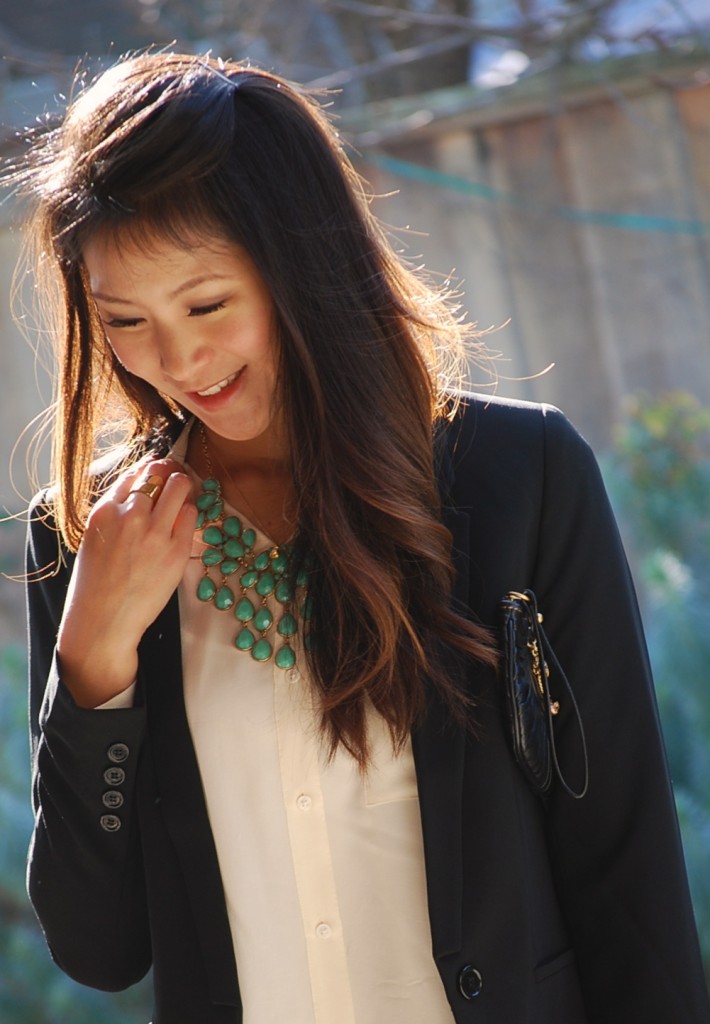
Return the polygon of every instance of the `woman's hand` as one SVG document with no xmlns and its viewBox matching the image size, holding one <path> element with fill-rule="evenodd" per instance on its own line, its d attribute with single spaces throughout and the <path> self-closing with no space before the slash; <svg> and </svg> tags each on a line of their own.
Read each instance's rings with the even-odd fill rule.
<svg viewBox="0 0 710 1024">
<path fill-rule="evenodd" d="M 78 552 L 58 637 L 58 653 L 65 684 L 80 707 L 96 707 L 127 688 L 137 676 L 137 646 L 144 632 L 161 611 L 180 582 L 190 554 L 196 516 L 191 483 L 181 466 L 172 460 L 144 460 L 123 473 L 92 509 Z M 165 483 L 155 498 L 137 490 L 149 477 L 158 477 Z"/>
</svg>

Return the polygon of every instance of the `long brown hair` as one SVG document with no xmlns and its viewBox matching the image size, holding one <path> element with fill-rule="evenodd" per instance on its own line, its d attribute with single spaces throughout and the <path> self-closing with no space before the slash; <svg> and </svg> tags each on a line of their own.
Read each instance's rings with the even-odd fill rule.
<svg viewBox="0 0 710 1024">
<path fill-rule="evenodd" d="M 60 126 L 37 141 L 17 177 L 35 202 L 28 232 L 59 301 L 57 406 L 54 455 L 56 482 L 55 515 L 66 546 L 77 549 L 95 486 L 88 468 L 116 398 L 127 413 L 129 442 L 176 427 L 183 411 L 120 365 L 109 348 L 86 282 L 81 250 L 96 230 L 156 234 L 182 244 L 211 230 L 246 248 L 270 290 L 276 312 L 280 350 L 279 399 L 289 431 L 301 543 L 315 560 L 308 587 L 315 612 L 309 666 L 331 751 L 341 742 L 364 767 L 368 757 L 365 716 L 368 700 L 385 717 L 397 747 L 425 708 L 428 684 L 436 687 L 456 720 L 470 720 L 469 699 L 450 676 L 440 655 L 442 644 L 481 662 L 494 663 L 495 650 L 486 630 L 451 609 L 451 538 L 441 521 L 433 452 L 434 428 L 453 408 L 449 387 L 463 358 L 467 333 L 443 299 L 399 259 L 374 216 L 362 184 L 324 112 L 312 97 L 276 76 L 241 65 L 182 55 L 147 54 L 120 62 L 79 95 Z"/>
</svg>

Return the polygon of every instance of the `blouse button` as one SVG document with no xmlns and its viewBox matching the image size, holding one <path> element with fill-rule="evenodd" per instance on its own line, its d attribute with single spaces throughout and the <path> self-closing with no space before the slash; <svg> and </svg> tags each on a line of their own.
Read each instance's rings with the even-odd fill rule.
<svg viewBox="0 0 710 1024">
<path fill-rule="evenodd" d="M 331 932 L 331 928 L 326 922 L 322 922 L 317 925 L 315 930 L 316 934 L 319 938 L 326 938 L 330 936 Z"/>
<path fill-rule="evenodd" d="M 298 796 L 296 802 L 298 808 L 302 810 L 306 810 L 311 807 L 312 801 L 310 796 L 306 794 L 302 794 Z"/>
</svg>

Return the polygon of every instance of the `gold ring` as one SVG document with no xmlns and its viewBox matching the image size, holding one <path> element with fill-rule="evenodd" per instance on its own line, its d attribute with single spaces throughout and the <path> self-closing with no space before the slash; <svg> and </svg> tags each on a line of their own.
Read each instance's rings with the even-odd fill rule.
<svg viewBox="0 0 710 1024">
<path fill-rule="evenodd" d="M 164 479 L 158 475 L 149 475 L 141 485 L 131 490 L 128 494 L 145 494 L 154 504 L 162 491 L 164 486 Z"/>
</svg>

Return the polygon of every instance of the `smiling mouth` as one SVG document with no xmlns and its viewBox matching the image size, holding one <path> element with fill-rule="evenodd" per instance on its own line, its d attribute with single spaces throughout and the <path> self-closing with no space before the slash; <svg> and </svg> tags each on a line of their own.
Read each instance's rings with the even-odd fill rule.
<svg viewBox="0 0 710 1024">
<path fill-rule="evenodd" d="M 210 397 L 219 393 L 233 383 L 241 373 L 243 368 L 228 377 L 205 389 L 195 392 L 201 397 Z"/>
</svg>

